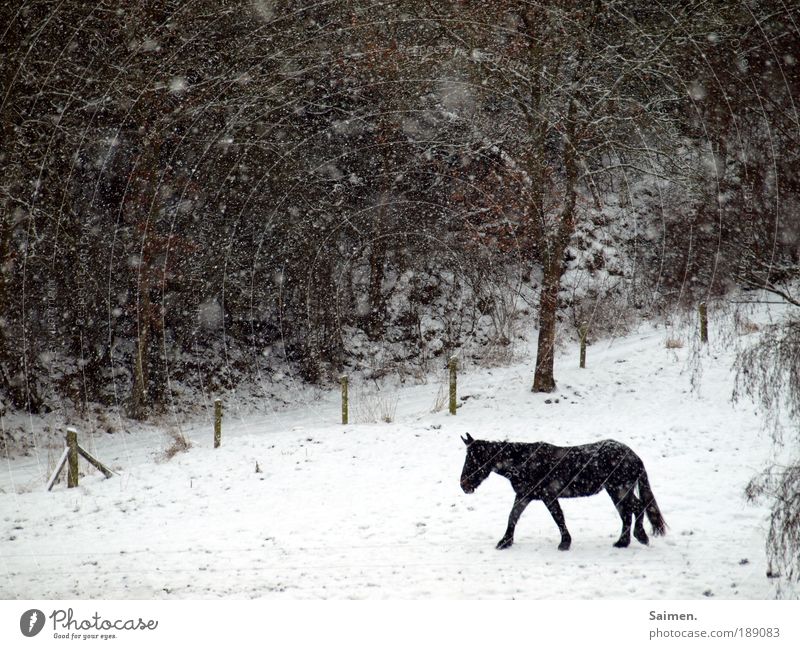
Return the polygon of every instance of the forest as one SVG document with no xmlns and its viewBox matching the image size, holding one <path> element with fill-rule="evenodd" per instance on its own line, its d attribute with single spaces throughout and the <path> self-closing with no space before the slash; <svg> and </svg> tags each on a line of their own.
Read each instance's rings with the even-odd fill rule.
<svg viewBox="0 0 800 649">
<path fill-rule="evenodd" d="M 539 330 L 534 391 L 553 390 L 552 354 L 557 331 L 591 319 L 595 335 L 619 317 L 652 317 L 726 295 L 733 287 L 774 289 L 787 297 L 798 263 L 798 8 L 780 1 L 651 3 L 632 0 L 529 2 L 211 2 L 30 1 L 3 4 L 0 202 L 0 393 L 4 408 L 41 413 L 60 403 L 124 403 L 128 416 L 140 419 L 173 398 L 176 382 L 201 390 L 225 389 L 269 367 L 285 367 L 307 382 L 325 382 L 382 348 L 387 367 L 445 362 L 487 317 L 491 324 L 475 356 L 509 343 L 509 295 L 529 291 L 528 330 Z"/>
</svg>

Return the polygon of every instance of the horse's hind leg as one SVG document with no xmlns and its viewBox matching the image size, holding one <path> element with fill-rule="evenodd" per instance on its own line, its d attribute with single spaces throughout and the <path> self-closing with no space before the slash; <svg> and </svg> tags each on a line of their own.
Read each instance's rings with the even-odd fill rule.
<svg viewBox="0 0 800 649">
<path fill-rule="evenodd" d="M 544 501 L 550 513 L 557 525 L 561 534 L 561 541 L 557 549 L 564 551 L 569 550 L 571 543 L 571 537 L 565 524 L 563 513 L 558 501 L 555 497 L 554 499 Z"/>
<path fill-rule="evenodd" d="M 648 545 L 649 543 L 649 538 L 646 532 L 643 524 L 645 512 L 644 504 L 641 499 L 631 495 L 631 499 L 633 507 L 634 519 L 634 524 L 633 535 L 641 544 Z"/>
<path fill-rule="evenodd" d="M 627 487 L 619 487 L 615 489 L 606 488 L 622 520 L 622 529 L 621 534 L 614 546 L 620 548 L 628 547 L 630 543 L 631 527 L 631 520 L 634 515 L 634 509 L 632 501 L 633 494 L 631 488 Z"/>
</svg>

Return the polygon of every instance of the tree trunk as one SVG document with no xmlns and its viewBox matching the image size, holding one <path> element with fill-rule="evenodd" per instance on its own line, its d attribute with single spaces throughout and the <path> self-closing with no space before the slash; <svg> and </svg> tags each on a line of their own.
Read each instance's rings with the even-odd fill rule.
<svg viewBox="0 0 800 649">
<path fill-rule="evenodd" d="M 540 296 L 539 328 L 535 374 L 532 392 L 552 392 L 557 387 L 554 378 L 554 354 L 558 300 L 563 263 L 562 259 L 553 259 L 545 268 L 543 283 Z"/>
<path fill-rule="evenodd" d="M 373 222 L 369 261 L 370 269 L 369 295 L 369 312 L 367 322 L 367 333 L 372 340 L 377 340 L 383 335 L 385 328 L 386 302 L 382 291 L 385 272 L 388 244 L 383 232 L 390 199 L 391 183 L 388 179 L 391 166 L 391 159 L 388 144 L 391 138 L 392 128 L 388 122 L 381 120 L 378 141 L 381 145 L 382 167 L 383 177 L 375 217 Z"/>
<path fill-rule="evenodd" d="M 10 210 L 7 206 L 9 202 L 4 198 L 0 203 L 0 313 L 8 315 L 7 304 L 7 285 L 5 268 L 10 255 L 11 243 L 11 218 L 9 214 Z M 10 389 L 10 384 L 3 367 L 8 360 L 7 348 L 4 330 L 5 323 L 0 321 L 0 390 L 6 390 Z"/>
<path fill-rule="evenodd" d="M 536 366 L 532 392 L 553 392 L 556 387 L 554 376 L 554 352 L 556 333 L 558 298 L 560 283 L 564 270 L 564 255 L 574 228 L 574 210 L 576 198 L 574 185 L 568 193 L 564 210 L 560 216 L 559 233 L 550 250 L 544 269 L 543 283 L 540 295 L 539 326 Z"/>
<path fill-rule="evenodd" d="M 168 247 L 159 237 L 156 226 L 160 204 L 158 195 L 160 162 L 163 141 L 157 126 L 149 125 L 143 131 L 148 134 L 140 144 L 142 150 L 134 169 L 136 191 L 132 193 L 133 198 L 131 206 L 133 219 L 142 238 L 140 252 L 141 257 L 136 280 L 136 289 L 138 296 L 136 307 L 137 333 L 137 345 L 133 363 L 134 380 L 130 411 L 130 416 L 135 419 L 144 419 L 153 401 L 152 397 L 151 374 L 154 335 L 158 335 L 157 304 L 153 303 L 151 292 L 164 277 L 159 277 L 156 261 Z"/>
<path fill-rule="evenodd" d="M 539 329 L 536 366 L 532 392 L 553 392 L 556 387 L 554 376 L 554 352 L 556 333 L 558 298 L 560 283 L 564 270 L 564 255 L 575 228 L 575 209 L 577 198 L 578 171 L 575 144 L 575 115 L 578 107 L 574 97 L 570 102 L 567 114 L 563 153 L 565 170 L 564 205 L 556 223 L 556 231 L 546 238 L 548 244 L 544 253 L 544 275 L 540 298 Z"/>
<path fill-rule="evenodd" d="M 374 227 L 369 260 L 370 268 L 369 297 L 369 310 L 367 328 L 369 337 L 373 340 L 379 339 L 384 332 L 385 310 L 385 302 L 382 291 L 387 249 L 386 240 L 382 235 L 383 205 L 378 210 Z"/>
<path fill-rule="evenodd" d="M 149 347 L 150 311 L 149 288 L 145 287 L 142 293 L 139 311 L 139 324 L 136 354 L 134 360 L 134 376 L 133 393 L 131 399 L 130 417 L 134 419 L 141 420 L 147 416 L 148 396 L 148 388 L 147 384 L 149 360 Z"/>
</svg>

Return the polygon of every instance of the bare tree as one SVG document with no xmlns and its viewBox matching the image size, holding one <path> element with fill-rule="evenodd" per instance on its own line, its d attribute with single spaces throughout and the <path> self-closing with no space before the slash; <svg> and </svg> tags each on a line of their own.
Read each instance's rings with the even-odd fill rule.
<svg viewBox="0 0 800 649">
<path fill-rule="evenodd" d="M 795 312 L 783 323 L 771 326 L 762 335 L 756 344 L 742 351 L 737 358 L 734 399 L 752 398 L 765 414 L 779 458 L 760 475 L 751 481 L 746 493 L 751 500 L 767 496 L 772 504 L 770 523 L 766 541 L 768 561 L 768 576 L 783 577 L 792 583 L 800 580 L 800 461 L 797 457 L 797 449 L 800 444 L 800 436 L 796 435 L 787 440 L 784 434 L 787 421 L 795 425 L 800 419 L 800 320 Z"/>
<path fill-rule="evenodd" d="M 428 19 L 440 25 L 443 39 L 449 39 L 453 47 L 465 49 L 475 89 L 484 99 L 484 115 L 477 128 L 504 153 L 508 174 L 522 177 L 518 190 L 526 199 L 525 209 L 514 216 L 521 222 L 520 237 L 531 244 L 542 270 L 536 366 L 532 390 L 545 393 L 555 389 L 553 363 L 565 254 L 579 223 L 587 217 L 583 202 L 590 201 L 602 210 L 601 179 L 623 174 L 666 176 L 674 162 L 674 111 L 676 75 L 668 60 L 680 41 L 682 16 L 672 16 L 629 2 L 597 0 L 590 3 L 569 1 L 532 3 L 509 0 L 465 9 L 463 3 L 428 3 Z"/>
</svg>

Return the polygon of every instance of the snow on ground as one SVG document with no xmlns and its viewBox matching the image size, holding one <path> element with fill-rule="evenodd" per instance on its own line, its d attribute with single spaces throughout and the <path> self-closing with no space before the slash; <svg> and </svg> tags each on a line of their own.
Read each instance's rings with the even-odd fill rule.
<svg viewBox="0 0 800 649">
<path fill-rule="evenodd" d="M 439 388 L 436 382 L 396 390 L 397 408 L 393 422 L 341 424 L 337 391 L 276 414 L 224 422 L 222 448 L 213 449 L 210 425 L 187 430 L 194 447 L 165 462 L 153 461 L 153 444 L 164 445 L 163 434 L 111 435 L 95 440 L 96 454 L 121 471 L 108 481 L 92 470 L 72 491 L 61 484 L 47 494 L 42 460 L 8 459 L 0 474 L 0 598 L 72 598 L 620 598 L 624 599 L 771 598 L 775 588 L 765 576 L 766 507 L 746 504 L 742 490 L 769 456 L 769 444 L 752 409 L 730 404 L 732 352 L 722 341 L 699 354 L 699 365 L 692 362 L 691 345 L 673 351 L 665 347 L 666 332 L 648 327 L 626 337 L 590 346 L 587 370 L 577 369 L 577 350 L 569 346 L 557 359 L 558 391 L 550 396 L 530 393 L 531 363 L 461 373 L 458 394 L 464 401 L 455 418 L 443 410 L 432 412 Z M 643 458 L 656 497 L 670 528 L 667 535 L 622 550 L 611 547 L 619 533 L 619 518 L 607 495 L 561 501 L 573 540 L 570 552 L 558 552 L 558 530 L 543 505 L 534 501 L 519 521 L 514 547 L 500 552 L 493 547 L 503 533 L 514 495 L 507 481 L 494 474 L 471 496 L 458 487 L 465 450 L 459 436 L 467 431 L 477 438 L 576 444 L 612 437 L 629 445 Z M 350 387 L 354 410 L 358 405 L 360 385 Z"/>
</svg>

